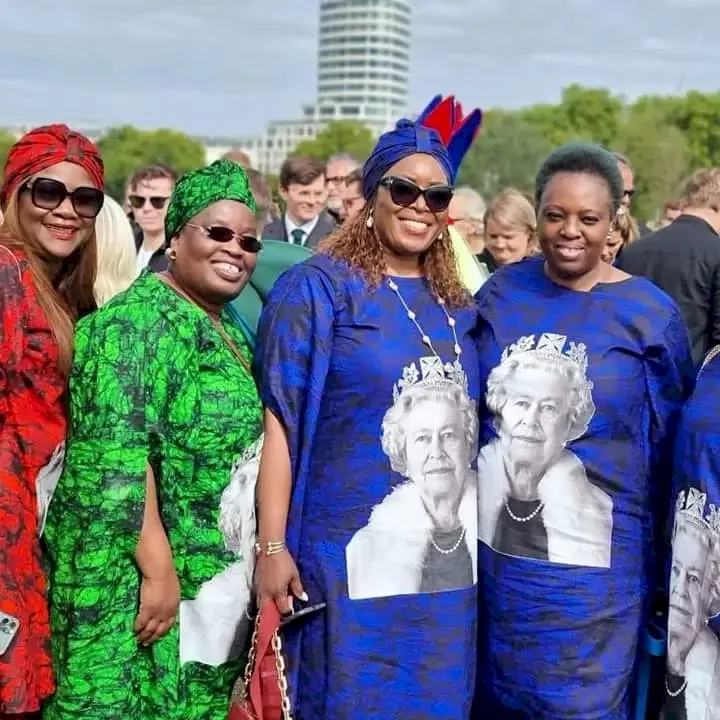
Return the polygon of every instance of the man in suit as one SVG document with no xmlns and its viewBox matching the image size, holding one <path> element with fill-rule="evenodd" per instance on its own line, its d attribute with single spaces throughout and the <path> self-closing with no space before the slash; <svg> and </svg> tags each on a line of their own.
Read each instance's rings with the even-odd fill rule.
<svg viewBox="0 0 720 720">
<path fill-rule="evenodd" d="M 267 224 L 262 233 L 263 240 L 281 240 L 313 249 L 326 236 L 336 230 L 336 224 L 324 210 L 327 199 L 327 187 L 324 163 L 314 158 L 299 156 L 287 158 L 281 167 L 279 179 L 279 192 L 286 205 L 286 210 L 282 217 Z"/>
<path fill-rule="evenodd" d="M 627 273 L 646 277 L 676 301 L 684 317 L 689 330 L 694 361 L 698 364 L 713 346 L 720 343 L 720 228 L 720 168 L 697 171 L 687 183 L 681 203 L 682 213 L 669 225 L 628 245 L 615 264 Z"/>
</svg>

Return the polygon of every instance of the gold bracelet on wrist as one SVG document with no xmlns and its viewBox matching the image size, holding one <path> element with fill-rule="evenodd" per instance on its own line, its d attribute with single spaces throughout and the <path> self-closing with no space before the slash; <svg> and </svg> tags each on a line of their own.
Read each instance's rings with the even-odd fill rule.
<svg viewBox="0 0 720 720">
<path fill-rule="evenodd" d="M 255 549 L 256 555 L 264 555 L 267 557 L 278 554 L 286 550 L 286 545 L 285 541 L 267 541 L 264 546 L 259 541 L 255 543 Z"/>
</svg>

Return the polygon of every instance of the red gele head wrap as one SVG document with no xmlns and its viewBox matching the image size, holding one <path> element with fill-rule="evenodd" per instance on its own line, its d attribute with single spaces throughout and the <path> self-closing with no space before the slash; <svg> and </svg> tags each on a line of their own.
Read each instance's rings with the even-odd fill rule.
<svg viewBox="0 0 720 720">
<path fill-rule="evenodd" d="M 10 150 L 5 166 L 2 187 L 0 191 L 0 205 L 5 208 L 10 197 L 17 187 L 34 175 L 49 167 L 62 162 L 73 162 L 86 170 L 95 186 L 102 190 L 104 186 L 104 166 L 96 146 L 85 136 L 72 130 L 62 123 L 37 128 L 24 135 Z"/>
</svg>

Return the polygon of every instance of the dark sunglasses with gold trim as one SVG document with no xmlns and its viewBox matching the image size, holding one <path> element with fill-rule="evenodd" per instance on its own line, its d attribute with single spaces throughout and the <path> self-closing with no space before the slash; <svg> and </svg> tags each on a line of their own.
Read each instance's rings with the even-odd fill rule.
<svg viewBox="0 0 720 720">
<path fill-rule="evenodd" d="M 263 245 L 261 240 L 254 236 L 250 235 L 239 235 L 231 229 L 224 226 L 217 225 L 209 226 L 202 226 L 187 222 L 187 226 L 200 230 L 211 240 L 215 242 L 226 243 L 237 237 L 241 249 L 245 252 L 256 254 L 262 249 Z"/>
</svg>

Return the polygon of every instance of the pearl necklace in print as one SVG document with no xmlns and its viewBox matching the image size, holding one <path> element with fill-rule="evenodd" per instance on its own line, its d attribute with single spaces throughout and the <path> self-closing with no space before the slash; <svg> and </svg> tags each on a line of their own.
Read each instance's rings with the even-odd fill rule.
<svg viewBox="0 0 720 720">
<path fill-rule="evenodd" d="M 405 309 L 407 316 L 421 334 L 422 341 L 442 365 L 444 366 L 442 359 L 433 344 L 432 340 L 419 323 L 415 312 L 411 310 L 407 303 L 400 292 L 398 285 L 392 279 L 388 278 L 387 282 L 388 286 L 396 295 Z M 453 349 L 456 356 L 455 364 L 460 368 L 460 357 L 462 349 L 458 341 L 456 330 L 456 321 L 448 312 L 443 298 L 438 298 L 437 302 L 443 311 L 446 317 L 447 323 L 451 330 L 453 337 L 454 344 Z M 451 547 L 446 549 L 439 546 L 431 534 L 430 539 L 432 545 L 437 552 L 443 555 L 449 555 L 455 552 L 459 548 L 465 537 L 466 529 L 464 526 L 457 540 Z"/>
<path fill-rule="evenodd" d="M 395 293 L 405 309 L 407 316 L 416 327 L 422 336 L 422 341 L 437 359 L 442 363 L 440 356 L 436 350 L 429 335 L 426 333 L 417 320 L 416 312 L 412 311 L 401 294 L 398 286 L 392 279 L 388 278 L 387 283 L 389 288 Z M 448 312 L 443 298 L 437 298 L 437 302 L 443 311 L 446 317 L 448 325 L 451 329 L 454 341 L 454 351 L 456 355 L 456 361 L 458 364 L 462 350 L 457 338 L 456 329 L 456 321 Z"/>
<path fill-rule="evenodd" d="M 509 516 L 516 522 L 520 523 L 524 523 L 528 522 L 534 518 L 544 507 L 544 502 L 541 502 L 535 510 L 529 515 L 525 517 L 520 517 L 515 515 L 510 508 L 507 499 L 505 501 L 505 508 Z"/>
<path fill-rule="evenodd" d="M 431 543 L 435 550 L 441 554 L 445 555 L 449 555 L 453 553 L 457 550 L 464 538 L 466 533 L 466 529 L 464 526 L 457 541 L 448 549 L 444 549 L 438 546 L 431 534 L 430 539 L 431 539 Z"/>
<path fill-rule="evenodd" d="M 674 698 L 678 696 L 686 689 L 687 685 L 687 678 L 685 678 L 680 688 L 676 691 L 671 691 L 666 675 L 665 680 L 665 688 L 669 696 Z"/>
</svg>

